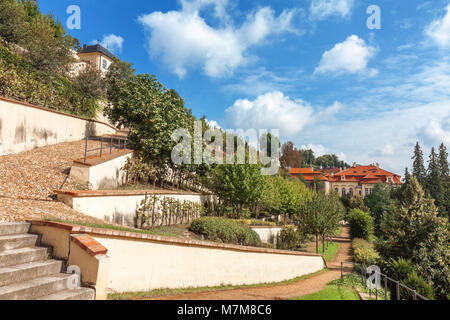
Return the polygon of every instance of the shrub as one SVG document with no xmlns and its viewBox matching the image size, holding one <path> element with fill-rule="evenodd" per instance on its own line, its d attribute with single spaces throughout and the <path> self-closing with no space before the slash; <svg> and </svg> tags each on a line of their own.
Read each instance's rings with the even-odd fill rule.
<svg viewBox="0 0 450 320">
<path fill-rule="evenodd" d="M 377 264 L 380 258 L 379 254 L 375 251 L 373 244 L 363 239 L 355 238 L 353 241 L 352 246 L 353 252 L 354 262 L 366 265 L 366 266 L 373 265 Z"/>
<path fill-rule="evenodd" d="M 279 236 L 277 238 L 277 248 L 280 249 L 288 250 L 292 250 L 296 249 L 300 244 L 301 246 L 302 238 L 300 234 L 296 229 L 295 231 L 295 227 L 291 225 L 288 225 L 283 227 L 281 231 Z"/>
<path fill-rule="evenodd" d="M 274 222 L 261 220 L 259 219 L 243 219 L 241 220 L 236 220 L 240 222 L 250 226 L 271 226 L 275 227 L 278 225 Z"/>
<path fill-rule="evenodd" d="M 401 258 L 395 259 L 391 258 L 387 263 L 386 267 L 388 276 L 396 280 L 410 288 L 416 290 L 420 294 L 430 299 L 434 299 L 434 294 L 432 286 L 428 283 L 421 277 L 417 273 L 414 266 L 411 261 Z M 413 300 L 413 296 L 411 292 L 403 288 L 400 288 L 401 299 Z M 396 290 L 395 286 L 391 285 L 391 295 L 396 297 Z"/>
<path fill-rule="evenodd" d="M 204 235 L 208 240 L 226 243 L 254 246 L 261 246 L 261 241 L 257 233 L 248 226 L 244 224 L 226 218 L 210 217 L 203 217 L 192 222 L 190 229 L 193 232 L 197 234 Z"/>
<path fill-rule="evenodd" d="M 352 238 L 361 238 L 367 240 L 372 236 L 373 232 L 374 224 L 373 219 L 370 214 L 359 209 L 353 209 L 350 213 L 348 217 L 348 221 L 350 225 L 350 233 Z"/>
</svg>

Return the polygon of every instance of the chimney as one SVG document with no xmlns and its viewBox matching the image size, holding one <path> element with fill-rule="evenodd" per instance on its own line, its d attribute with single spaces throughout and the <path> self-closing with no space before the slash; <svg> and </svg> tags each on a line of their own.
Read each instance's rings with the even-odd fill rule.
<svg viewBox="0 0 450 320">
<path fill-rule="evenodd" d="M 357 166 L 356 162 L 354 162 L 352 167 L 354 168 L 358 167 Z"/>
<path fill-rule="evenodd" d="M 379 168 L 379 163 L 376 163 L 376 168 L 379 169 L 380 167 Z"/>
</svg>

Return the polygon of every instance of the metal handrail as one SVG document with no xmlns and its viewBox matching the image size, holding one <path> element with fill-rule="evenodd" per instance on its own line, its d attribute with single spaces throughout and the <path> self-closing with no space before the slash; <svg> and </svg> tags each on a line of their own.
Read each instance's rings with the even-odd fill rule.
<svg viewBox="0 0 450 320">
<path fill-rule="evenodd" d="M 101 159 L 101 157 L 108 151 L 108 148 L 104 147 L 104 142 L 107 146 L 109 142 L 109 155 L 111 155 L 114 149 L 120 150 L 127 149 L 128 145 L 128 138 L 120 137 L 114 137 L 112 136 L 109 138 L 94 136 L 90 136 L 92 137 L 86 137 L 85 139 L 85 143 L 84 162 L 88 161 L 87 160 L 87 155 L 89 152 L 100 151 L 99 155 Z M 100 148 L 98 148 L 88 149 L 88 144 L 89 140 L 94 141 L 101 141 Z M 117 141 L 118 143 L 116 144 L 113 142 Z M 123 140 L 123 145 L 122 143 Z"/>
<path fill-rule="evenodd" d="M 413 294 L 413 300 L 417 300 L 417 298 L 419 298 L 423 300 L 429 300 L 429 299 L 421 295 L 415 290 L 384 274 L 380 272 L 379 271 L 380 279 L 384 277 L 384 288 L 385 300 L 388 300 L 388 294 L 387 296 L 388 288 L 388 281 L 393 282 L 396 286 L 396 292 L 397 300 L 401 300 L 400 291 L 400 287 L 401 287 L 409 291 Z M 361 275 L 364 288 L 366 288 L 366 276 L 364 276 L 368 273 L 366 271 L 367 269 L 365 265 L 362 265 L 363 269 Z M 344 264 L 351 264 L 349 263 L 341 262 L 341 280 L 342 282 L 344 276 L 343 271 L 344 267 L 343 269 Z M 377 301 L 378 299 L 378 290 L 380 289 L 375 289 L 375 295 Z M 371 297 L 371 291 L 369 288 L 369 294 Z M 378 273 L 376 270 L 373 272 Z"/>
</svg>

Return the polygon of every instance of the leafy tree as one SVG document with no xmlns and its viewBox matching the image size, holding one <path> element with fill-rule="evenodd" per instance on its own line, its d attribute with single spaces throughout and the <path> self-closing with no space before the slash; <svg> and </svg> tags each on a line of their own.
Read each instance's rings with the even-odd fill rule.
<svg viewBox="0 0 450 320">
<path fill-rule="evenodd" d="M 440 298 L 445 298 L 450 292 L 450 257 L 447 247 L 449 239 L 449 231 L 447 219 L 438 218 L 438 211 L 432 199 L 426 197 L 424 191 L 415 177 L 412 177 L 402 196 L 402 200 L 394 202 L 394 208 L 385 215 L 381 227 L 381 231 L 380 240 L 377 247 L 380 253 L 386 260 L 390 258 L 402 258 L 411 260 L 420 276 L 427 280 L 432 282 L 436 290 L 436 295 Z"/>
<path fill-rule="evenodd" d="M 101 72 L 93 67 L 89 66 L 81 71 L 78 76 L 74 80 L 74 82 L 80 91 L 84 93 L 84 98 L 87 99 L 91 98 L 94 99 L 101 99 L 104 95 L 104 86 L 101 77 Z"/>
<path fill-rule="evenodd" d="M 370 210 L 365 204 L 364 199 L 363 197 L 358 195 L 359 196 L 357 196 L 350 198 L 349 208 L 352 209 L 359 209 L 366 212 L 369 212 Z"/>
<path fill-rule="evenodd" d="M 323 183 L 318 176 L 315 176 L 313 181 L 311 185 L 312 190 L 316 191 L 316 192 L 320 191 L 323 187 Z"/>
<path fill-rule="evenodd" d="M 239 212 L 240 219 L 242 219 L 244 205 L 253 205 L 258 201 L 264 186 L 264 178 L 261 174 L 261 167 L 257 164 L 235 164 L 233 165 L 220 165 L 212 170 L 212 177 L 214 181 L 213 185 L 216 192 L 221 198 L 233 204 L 236 204 Z"/>
<path fill-rule="evenodd" d="M 381 222 L 385 214 L 391 209 L 392 203 L 389 187 L 382 184 L 378 184 L 373 188 L 373 192 L 365 197 L 365 202 L 366 206 L 370 209 L 370 213 L 374 220 L 375 231 L 378 232 L 380 229 Z"/>
<path fill-rule="evenodd" d="M 290 142 L 290 141 L 285 143 L 282 147 L 282 154 L 280 160 L 281 164 L 283 168 L 292 168 L 301 167 L 302 160 L 302 156 L 300 152 L 294 146 L 293 142 Z"/>
<path fill-rule="evenodd" d="M 279 137 L 274 136 L 270 133 L 264 133 L 260 138 L 260 147 L 261 151 L 265 153 L 267 157 L 272 157 L 272 140 L 274 145 L 276 145 L 279 150 L 281 146 L 281 144 L 278 138 Z"/>
<path fill-rule="evenodd" d="M 339 197 L 334 193 L 327 195 L 323 192 L 313 192 L 310 198 L 302 202 L 299 209 L 299 213 L 296 221 L 301 233 L 314 235 L 316 239 L 316 252 L 318 252 L 319 246 L 319 239 L 321 236 L 324 243 L 327 236 L 333 235 L 336 230 L 339 226 L 339 222 L 342 220 L 344 213 L 344 209 L 339 200 Z"/>
<path fill-rule="evenodd" d="M 413 175 L 422 186 L 424 186 L 426 182 L 426 170 L 424 164 L 423 153 L 419 144 L 419 142 L 417 142 L 415 147 L 413 159 Z"/>
<path fill-rule="evenodd" d="M 27 37 L 29 25 L 27 19 L 27 13 L 23 5 L 15 0 L 2 0 L 0 3 L 0 37 L 6 41 L 10 43 L 18 43 Z"/>
</svg>

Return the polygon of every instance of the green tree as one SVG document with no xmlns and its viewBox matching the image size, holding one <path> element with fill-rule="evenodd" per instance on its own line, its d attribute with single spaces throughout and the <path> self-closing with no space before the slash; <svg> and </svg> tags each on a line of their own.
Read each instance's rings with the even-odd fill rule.
<svg viewBox="0 0 450 320">
<path fill-rule="evenodd" d="M 10 43 L 18 43 L 24 39 L 27 38 L 29 25 L 27 19 L 27 13 L 23 5 L 15 0 L 2 0 L 0 3 L 0 37 L 6 41 Z"/>
<path fill-rule="evenodd" d="M 318 176 L 315 176 L 313 181 L 311 185 L 312 190 L 316 191 L 317 192 L 321 190 L 322 190 L 323 186 L 323 182 L 321 180 Z"/>
<path fill-rule="evenodd" d="M 259 199 L 264 186 L 264 178 L 261 174 L 261 166 L 257 164 L 236 164 L 232 165 L 220 165 L 212 170 L 213 186 L 217 194 L 223 199 L 237 206 L 240 219 L 242 219 L 243 213 L 243 208 L 245 205 L 249 206 L 255 204 Z"/>
<path fill-rule="evenodd" d="M 426 183 L 426 189 L 429 194 L 435 201 L 435 203 L 440 213 L 444 213 L 445 209 L 445 192 L 446 194 L 445 185 L 445 181 L 441 172 L 439 160 L 438 156 L 435 151 L 435 148 L 433 147 L 430 155 Z"/>
<path fill-rule="evenodd" d="M 373 192 L 365 197 L 365 202 L 366 206 L 370 209 L 370 213 L 374 220 L 375 231 L 378 233 L 380 229 L 381 222 L 385 214 L 391 209 L 392 203 L 389 186 L 388 187 L 383 184 L 378 184 L 373 188 Z"/>
<path fill-rule="evenodd" d="M 449 214 L 450 206 L 450 174 L 449 169 L 448 154 L 446 146 L 442 142 L 439 148 L 438 166 L 441 178 L 442 189 L 443 191 L 442 197 L 442 201 L 439 205 L 440 216 L 450 218 Z"/>
<path fill-rule="evenodd" d="M 339 197 L 334 193 L 327 195 L 323 192 L 313 192 L 310 198 L 305 201 L 303 201 L 299 208 L 299 213 L 296 220 L 300 232 L 304 234 L 310 234 L 316 237 L 316 252 L 319 253 L 319 238 L 321 237 L 324 243 L 327 236 L 332 236 L 339 226 L 339 222 L 343 219 L 344 209 L 339 200 Z"/>
<path fill-rule="evenodd" d="M 423 153 L 419 144 L 419 142 L 417 142 L 415 147 L 413 159 L 413 172 L 412 174 L 422 186 L 424 186 L 426 182 L 426 170 L 424 164 Z"/>
<path fill-rule="evenodd" d="M 447 247 L 449 239 L 449 228 L 447 220 L 438 217 L 438 211 L 434 203 L 433 199 L 426 197 L 424 191 L 415 177 L 412 177 L 402 196 L 402 200 L 394 203 L 394 208 L 385 215 L 381 227 L 380 239 L 377 246 L 379 252 L 385 260 L 392 258 L 402 258 L 411 260 L 420 276 L 433 283 L 438 297 L 443 298 L 450 294 L 450 256 Z"/>
</svg>

